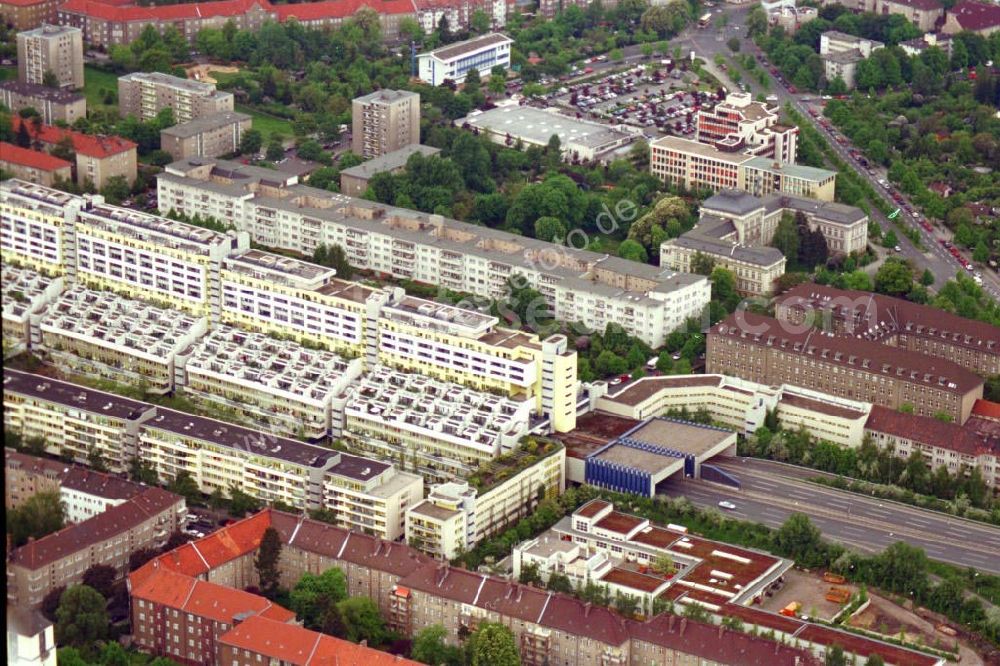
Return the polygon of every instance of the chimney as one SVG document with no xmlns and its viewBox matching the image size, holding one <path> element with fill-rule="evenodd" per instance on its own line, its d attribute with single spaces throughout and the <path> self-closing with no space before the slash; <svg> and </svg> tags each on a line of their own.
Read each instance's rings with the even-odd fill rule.
<svg viewBox="0 0 1000 666">
<path fill-rule="evenodd" d="M 592 603 L 590 602 L 586 602 L 584 606 L 584 616 L 585 618 L 589 617 L 590 612 L 592 607 Z"/>
<path fill-rule="evenodd" d="M 682 617 L 680 621 L 680 626 L 679 630 L 682 637 L 684 633 L 686 628 L 687 623 L 687 619 L 686 617 Z"/>
</svg>

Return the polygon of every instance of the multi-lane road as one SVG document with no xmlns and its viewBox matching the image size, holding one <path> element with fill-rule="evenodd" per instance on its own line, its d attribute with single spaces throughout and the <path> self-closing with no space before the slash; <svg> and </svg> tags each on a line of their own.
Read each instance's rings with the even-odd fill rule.
<svg viewBox="0 0 1000 666">
<path fill-rule="evenodd" d="M 686 497 L 696 505 L 703 507 L 717 507 L 720 501 L 728 500 L 736 504 L 736 509 L 724 512 L 732 517 L 778 527 L 794 512 L 806 514 L 827 539 L 863 552 L 878 552 L 896 541 L 904 541 L 924 549 L 930 558 L 964 567 L 972 567 L 985 572 L 1000 574 L 1000 529 L 995 527 L 905 505 L 818 485 L 804 479 L 818 472 L 744 457 L 714 463 L 740 480 L 742 488 L 738 490 L 693 479 L 675 479 L 667 483 L 662 491 L 665 495 Z"/>
<path fill-rule="evenodd" d="M 699 58 L 711 63 L 716 55 L 734 56 L 727 44 L 730 38 L 736 37 L 741 43 L 740 53 L 757 55 L 762 53 L 746 35 L 745 18 L 750 9 L 748 6 L 726 7 L 715 8 L 714 13 L 724 11 L 729 19 L 723 28 L 713 26 L 703 29 L 691 26 L 670 43 L 676 46 L 680 46 L 687 52 L 693 50 Z M 744 82 L 754 95 L 777 95 L 780 105 L 790 105 L 823 136 L 831 147 L 845 163 L 851 167 L 879 194 L 886 193 L 877 180 L 882 176 L 870 173 L 849 154 L 853 145 L 839 143 L 834 132 L 826 129 L 808 114 L 808 105 L 801 100 L 810 95 L 794 94 L 772 76 L 765 65 L 763 69 L 770 84 L 767 90 L 752 77 L 744 77 Z M 902 210 L 898 221 L 918 231 L 924 249 L 915 246 L 904 234 L 897 234 L 902 255 L 921 269 L 929 269 L 935 277 L 935 286 L 939 286 L 966 270 L 942 247 L 935 232 L 928 232 Z M 992 270 L 982 270 L 983 290 L 996 300 L 1000 300 L 1000 278 Z M 872 217 L 887 232 L 893 224 L 879 211 L 873 208 Z M 887 195 L 885 201 L 892 203 Z"/>
</svg>

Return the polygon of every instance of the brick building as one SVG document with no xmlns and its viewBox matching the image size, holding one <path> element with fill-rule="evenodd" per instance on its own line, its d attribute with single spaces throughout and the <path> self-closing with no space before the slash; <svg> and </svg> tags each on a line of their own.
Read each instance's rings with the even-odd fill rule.
<svg viewBox="0 0 1000 666">
<path fill-rule="evenodd" d="M 846 290 L 806 282 L 790 290 L 777 299 L 775 317 L 799 325 L 809 317 L 823 328 L 836 334 L 857 337 L 951 361 L 981 376 L 1000 375 L 1000 328 L 987 323 L 965 318 L 940 309 L 870 292 Z"/>
<path fill-rule="evenodd" d="M 54 23 L 56 19 L 56 10 L 59 4 L 58 0 L 0 0 L 0 19 L 10 24 L 15 30 L 20 31 L 37 28 L 46 23 Z"/>
<path fill-rule="evenodd" d="M 944 414 L 961 424 L 968 418 L 976 400 L 982 398 L 984 381 L 980 377 L 953 362 L 863 339 L 849 338 L 743 311 L 732 315 L 712 328 L 707 335 L 707 372 L 730 375 L 756 382 L 775 385 L 787 383 L 833 395 L 868 402 L 897 410 L 905 404 L 913 405 L 915 414 L 929 416 Z"/>
</svg>

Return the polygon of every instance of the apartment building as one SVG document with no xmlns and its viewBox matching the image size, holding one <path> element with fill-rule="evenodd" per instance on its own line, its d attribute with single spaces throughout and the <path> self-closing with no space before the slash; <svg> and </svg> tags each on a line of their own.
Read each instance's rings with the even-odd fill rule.
<svg viewBox="0 0 1000 666">
<path fill-rule="evenodd" d="M 188 472 L 206 495 L 218 490 L 227 496 L 233 486 L 267 503 L 281 502 L 299 509 L 327 508 L 335 512 L 340 525 L 393 540 L 403 535 L 405 511 L 423 498 L 423 478 L 397 470 L 397 466 L 206 418 L 162 408 L 69 383 L 7 369 L 4 370 L 4 428 L 26 438 L 41 437 L 47 441 L 47 453 L 68 455 L 78 462 L 87 462 L 91 450 L 98 452 L 114 474 L 126 471 L 137 454 L 167 482 L 183 471 Z M 7 489 L 12 501 L 34 490 L 40 482 L 18 482 Z M 95 500 L 80 500 L 82 513 L 93 509 Z"/>
<path fill-rule="evenodd" d="M 651 173 L 667 183 L 681 186 L 687 189 L 708 189 L 719 191 L 726 189 L 739 189 L 757 196 L 765 196 L 772 193 L 782 193 L 833 202 L 836 177 L 837 172 L 794 164 L 783 164 L 773 159 L 734 152 L 727 152 L 707 144 L 672 136 L 666 136 L 651 142 Z"/>
<path fill-rule="evenodd" d="M 296 343 L 222 325 L 215 328 L 187 350 L 178 361 L 179 384 L 186 395 L 196 401 L 235 411 L 241 421 L 278 434 L 315 441 L 326 438 L 331 431 L 331 407 L 334 397 L 342 393 L 362 372 L 362 359 L 347 360 L 331 352 L 306 348 Z"/>
<path fill-rule="evenodd" d="M 376 366 L 350 389 L 350 393 L 334 405 L 334 412 L 342 417 L 342 432 L 335 433 L 349 442 L 354 450 L 386 460 L 398 460 L 402 468 L 418 472 L 430 481 L 442 482 L 455 477 L 462 478 L 469 476 L 481 465 L 518 448 L 520 439 L 528 431 L 532 410 L 532 402 L 486 394 L 454 384 L 415 374 L 396 371 L 384 366 Z"/>
<path fill-rule="evenodd" d="M 296 177 L 233 162 L 204 160 L 174 162 L 158 178 L 158 198 L 162 209 L 227 220 L 261 244 L 311 254 L 320 244 L 342 246 L 351 266 L 488 298 L 506 299 L 511 278 L 520 274 L 527 285 L 540 291 L 556 320 L 578 322 L 587 329 L 602 331 L 613 321 L 654 347 L 662 346 L 667 335 L 691 316 L 699 316 L 710 298 L 710 285 L 704 276 L 683 274 L 614 257 L 540 241 L 414 211 L 387 206 L 299 185 Z"/>
<path fill-rule="evenodd" d="M 381 0 L 377 2 L 342 2 L 338 0 L 321 0 L 315 3 L 287 4 L 275 4 L 272 8 L 278 22 L 286 22 L 294 19 L 305 27 L 314 29 L 327 30 L 340 27 L 353 18 L 359 8 L 366 7 L 376 12 L 383 41 L 392 42 L 403 41 L 408 38 L 408 33 L 401 32 L 401 28 L 407 19 L 417 20 L 416 4 L 410 0 Z M 449 3 L 461 0 L 448 0 Z"/>
<path fill-rule="evenodd" d="M 340 172 L 340 191 L 349 196 L 359 197 L 363 196 L 368 187 L 370 179 L 375 175 L 381 173 L 395 174 L 403 171 L 410 156 L 417 153 L 425 157 L 433 156 L 439 153 L 441 149 L 414 143 L 344 170 Z"/>
<path fill-rule="evenodd" d="M 441 23 L 442 18 L 446 19 L 448 26 L 456 26 L 467 31 L 471 25 L 471 17 L 478 11 L 482 11 L 490 18 L 491 28 L 496 29 L 502 28 L 506 25 L 508 16 L 513 14 L 516 3 L 512 0 L 415 0 L 414 5 L 417 12 L 417 20 L 426 33 L 430 34 L 436 30 Z"/>
<path fill-rule="evenodd" d="M 449 560 L 472 549 L 482 541 L 511 527 L 534 510 L 542 499 L 558 497 L 565 489 L 566 452 L 562 446 L 552 441 L 542 442 L 538 455 L 539 460 L 515 470 L 506 478 L 483 485 L 472 485 L 467 481 L 450 481 L 433 486 L 423 501 L 411 507 L 406 513 L 406 540 L 408 544 L 431 555 Z M 498 479 L 505 466 L 487 464 L 487 479 Z"/>
<path fill-rule="evenodd" d="M 62 482 L 69 469 L 66 464 L 61 461 L 38 457 L 18 452 L 10 448 L 4 448 L 5 468 L 4 472 L 5 494 L 5 508 L 9 511 L 20 507 L 33 496 L 39 493 L 52 493 L 59 494 Z"/>
<path fill-rule="evenodd" d="M 667 240 L 661 246 L 661 264 L 676 270 L 689 271 L 694 257 L 700 254 L 712 258 L 716 264 L 732 270 L 737 280 L 737 290 L 747 295 L 766 295 L 772 293 L 777 279 L 784 274 L 785 258 L 776 248 L 769 247 L 782 216 L 789 214 L 802 214 L 811 230 L 822 232 L 831 253 L 847 254 L 864 251 L 867 245 L 868 216 L 863 211 L 852 206 L 774 193 L 761 198 L 736 190 L 725 190 L 703 201 L 698 224 L 679 238 Z"/>
<path fill-rule="evenodd" d="M 17 115 L 12 116 L 13 131 L 17 133 L 22 123 L 26 125 L 32 141 L 50 150 L 68 138 L 72 143 L 73 150 L 76 156 L 75 177 L 77 185 L 102 189 L 113 176 L 121 176 L 131 185 L 135 180 L 137 173 L 137 147 L 135 143 L 117 136 L 95 136 L 47 125 L 36 126 Z"/>
<path fill-rule="evenodd" d="M 130 554 L 139 550 L 162 547 L 172 533 L 180 529 L 187 511 L 184 498 L 155 487 L 147 487 L 134 497 L 83 522 L 71 525 L 40 539 L 31 541 L 9 553 L 7 565 L 7 598 L 9 603 L 24 607 L 38 607 L 49 592 L 55 589 L 80 583 L 85 570 L 95 565 L 112 566 L 120 579 L 127 573 Z"/>
<path fill-rule="evenodd" d="M 59 3 L 54 0 L 0 0 L 0 19 L 11 26 L 15 31 L 23 31 L 37 28 L 45 24 L 56 24 L 56 10 Z"/>
<path fill-rule="evenodd" d="M 231 93 L 216 90 L 216 85 L 182 78 L 158 72 L 134 72 L 118 78 L 118 93 L 119 113 L 121 117 L 133 116 L 142 121 L 154 120 L 161 109 L 170 108 L 177 123 L 186 123 L 193 120 L 233 111 L 234 97 Z"/>
<path fill-rule="evenodd" d="M 37 330 L 38 319 L 46 307 L 55 301 L 62 291 L 64 284 L 62 278 L 49 278 L 29 269 L 18 268 L 11 265 L 5 265 L 2 269 L 2 325 L 4 358 L 24 351 L 37 341 L 31 338 L 32 329 Z"/>
<path fill-rule="evenodd" d="M 7 664 L 14 666 L 57 666 L 57 653 L 54 635 L 54 625 L 38 611 L 9 605 L 6 610 L 7 620 Z"/>
<path fill-rule="evenodd" d="M 873 51 L 884 47 L 883 43 L 858 37 L 837 31 L 827 31 L 821 35 L 820 46 L 820 55 L 824 65 L 825 78 L 830 82 L 839 77 L 849 90 L 854 88 L 857 68 L 859 63 L 870 56 Z"/>
<path fill-rule="evenodd" d="M 20 82 L 12 80 L 0 83 L 0 102 L 14 112 L 30 107 L 38 112 L 44 123 L 52 125 L 59 121 L 72 125 L 77 119 L 86 117 L 86 97 L 81 93 L 65 89 L 53 89 L 40 84 Z"/>
<path fill-rule="evenodd" d="M 81 89 L 84 84 L 83 57 L 83 34 L 79 29 L 63 25 L 45 25 L 41 27 L 17 33 L 18 80 L 22 83 L 43 85 L 46 73 L 54 75 L 58 88 Z"/>
<path fill-rule="evenodd" d="M 386 89 L 377 91 L 352 100 L 352 152 L 366 159 L 376 158 L 402 149 L 408 146 L 420 143 L 420 95 L 414 92 L 390 90 Z"/>
<path fill-rule="evenodd" d="M 983 379 L 953 362 L 867 340 L 842 337 L 748 312 L 733 314 L 709 330 L 707 338 L 707 372 L 731 375 L 760 383 L 777 384 L 787 383 L 833 395 L 896 409 L 905 404 L 912 405 L 916 414 L 925 416 L 946 415 L 962 425 L 969 416 L 975 401 L 982 397 Z"/>
<path fill-rule="evenodd" d="M 463 83 L 468 72 L 475 68 L 483 80 L 491 75 L 493 67 L 501 67 L 505 71 L 510 69 L 512 39 L 500 33 L 490 33 L 464 41 L 450 44 L 417 56 L 418 66 L 418 75 L 421 80 L 433 86 L 441 85 L 447 79 L 458 85 Z"/>
<path fill-rule="evenodd" d="M 700 110 L 696 117 L 696 141 L 712 145 L 727 152 L 741 152 L 774 160 L 782 164 L 795 164 L 798 128 L 779 124 L 779 107 L 769 107 L 766 103 L 754 101 L 750 93 L 728 93 L 725 100 L 710 110 Z"/>
<path fill-rule="evenodd" d="M 942 30 L 945 34 L 954 35 L 964 31 L 970 31 L 986 37 L 1000 30 L 1000 8 L 995 3 L 972 0 L 963 0 L 954 5 L 947 11 L 945 20 Z"/>
<path fill-rule="evenodd" d="M 65 275 L 70 272 L 68 264 L 76 258 L 72 251 L 74 229 L 70 221 L 83 202 L 80 197 L 42 186 L 15 179 L 0 182 L 0 248 L 4 264 L 25 267 L 44 275 L 53 277 Z"/>
<path fill-rule="evenodd" d="M 945 10 L 942 4 L 937 0 L 877 0 L 877 7 L 876 12 L 882 15 L 899 15 L 903 16 L 923 32 L 932 32 L 939 23 L 944 21 L 945 15 Z"/>
<path fill-rule="evenodd" d="M 818 17 L 818 10 L 814 7 L 800 7 L 783 5 L 767 12 L 770 25 L 775 26 L 780 26 L 785 30 L 786 34 L 793 35 L 804 24 Z"/>
<path fill-rule="evenodd" d="M 161 148 L 167 152 L 176 160 L 192 157 L 216 157 L 236 152 L 246 131 L 251 129 L 252 119 L 249 115 L 237 112 L 227 111 L 198 118 L 169 127 L 160 131 Z"/>
<path fill-rule="evenodd" d="M 63 292 L 38 322 L 39 342 L 36 346 L 57 366 L 69 372 L 97 376 L 116 382 L 143 386 L 150 393 L 165 394 L 173 392 L 179 356 L 208 331 L 207 318 L 199 318 L 176 310 L 159 308 L 142 301 L 127 299 L 110 292 L 90 290 L 80 285 L 74 285 Z"/>
<path fill-rule="evenodd" d="M 776 302 L 775 317 L 794 325 L 811 324 L 838 335 L 863 339 L 951 361 L 983 377 L 1000 374 L 1000 328 L 987 323 L 964 318 L 940 309 L 870 292 L 838 289 L 808 282 L 793 288 L 781 295 Z"/>
<path fill-rule="evenodd" d="M 30 182 L 50 186 L 59 181 L 72 182 L 72 163 L 43 152 L 34 151 L 4 142 L 0 142 L 0 171 L 13 177 Z"/>
</svg>

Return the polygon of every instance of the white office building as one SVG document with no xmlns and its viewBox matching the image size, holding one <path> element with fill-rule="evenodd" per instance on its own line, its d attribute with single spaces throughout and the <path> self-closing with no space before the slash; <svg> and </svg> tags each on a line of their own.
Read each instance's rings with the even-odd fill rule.
<svg viewBox="0 0 1000 666">
<path fill-rule="evenodd" d="M 455 43 L 418 55 L 418 75 L 421 80 L 433 86 L 441 85 L 446 79 L 458 84 L 463 83 L 468 72 L 473 69 L 477 69 L 482 79 L 489 77 L 493 67 L 500 66 L 506 70 L 510 68 L 511 47 L 513 40 L 500 33 L 492 33 L 471 39 Z"/>
</svg>

